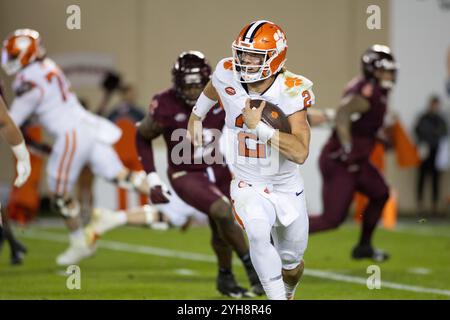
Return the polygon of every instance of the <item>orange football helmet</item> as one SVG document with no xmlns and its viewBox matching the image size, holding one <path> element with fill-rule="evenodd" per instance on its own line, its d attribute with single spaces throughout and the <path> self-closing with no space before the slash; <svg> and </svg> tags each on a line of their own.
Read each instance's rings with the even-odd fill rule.
<svg viewBox="0 0 450 320">
<path fill-rule="evenodd" d="M 233 66 L 235 78 L 241 82 L 248 83 L 255 82 L 266 79 L 280 71 L 284 65 L 286 60 L 287 47 L 287 41 L 286 36 L 281 28 L 272 22 L 264 20 L 259 20 L 249 24 L 242 29 L 238 36 L 232 44 L 233 58 Z"/>
<path fill-rule="evenodd" d="M 41 37 L 37 31 L 29 29 L 18 29 L 11 34 L 4 40 L 3 44 L 1 61 L 2 67 L 8 75 L 13 75 L 32 62 L 41 57 L 45 54 L 45 50 L 41 46 Z"/>
</svg>

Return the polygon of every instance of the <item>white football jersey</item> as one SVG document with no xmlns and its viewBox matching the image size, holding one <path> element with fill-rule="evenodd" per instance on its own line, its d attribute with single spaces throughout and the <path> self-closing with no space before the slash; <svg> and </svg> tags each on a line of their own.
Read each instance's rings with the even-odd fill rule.
<svg viewBox="0 0 450 320">
<path fill-rule="evenodd" d="M 71 91 L 69 82 L 63 73 L 55 63 L 50 59 L 47 58 L 42 61 L 35 62 L 20 71 L 16 76 L 13 87 L 16 96 L 11 106 L 10 112 L 13 119 L 19 127 L 32 115 L 36 116 L 37 120 L 52 136 L 56 137 L 77 126 L 82 121 L 94 124 L 102 124 L 97 126 L 97 130 L 104 126 L 110 126 L 103 123 L 106 121 L 84 109 L 79 102 L 75 94 Z"/>
<path fill-rule="evenodd" d="M 301 179 L 297 164 L 289 160 L 279 152 L 268 145 L 257 140 L 256 134 L 246 127 L 242 119 L 242 111 L 248 98 L 266 100 L 276 105 L 288 116 L 314 104 L 314 95 L 312 89 L 313 82 L 302 76 L 294 74 L 288 71 L 284 71 L 278 74 L 276 79 L 270 87 L 263 94 L 248 92 L 244 84 L 234 79 L 232 67 L 232 58 L 225 58 L 219 62 L 212 76 L 212 83 L 219 95 L 221 104 L 225 110 L 227 131 L 226 143 L 227 149 L 225 154 L 228 163 L 232 166 L 232 170 L 237 179 L 252 183 L 258 183 L 280 185 L 297 185 Z"/>
</svg>

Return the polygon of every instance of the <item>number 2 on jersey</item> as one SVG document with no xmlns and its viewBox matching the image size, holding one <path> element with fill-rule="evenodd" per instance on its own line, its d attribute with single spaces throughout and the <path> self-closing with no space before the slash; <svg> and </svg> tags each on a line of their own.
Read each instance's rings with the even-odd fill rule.
<svg viewBox="0 0 450 320">
<path fill-rule="evenodd" d="M 238 134 L 238 154 L 245 157 L 252 158 L 266 158 L 266 145 L 259 143 L 255 143 L 256 147 L 251 149 L 248 146 L 248 142 L 251 141 L 257 142 L 257 138 L 256 134 L 241 131 Z M 242 113 L 236 118 L 235 122 L 235 126 L 239 128 L 243 128 L 244 122 Z"/>
<path fill-rule="evenodd" d="M 308 90 L 304 90 L 306 91 L 303 91 L 302 96 L 304 98 L 303 102 L 304 104 L 304 108 L 308 108 L 311 107 L 312 103 L 311 95 L 309 91 Z"/>
</svg>

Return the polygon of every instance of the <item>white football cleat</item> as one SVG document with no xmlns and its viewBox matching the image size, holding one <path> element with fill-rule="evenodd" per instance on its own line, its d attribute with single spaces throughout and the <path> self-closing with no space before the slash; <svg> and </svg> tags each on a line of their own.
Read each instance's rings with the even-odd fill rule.
<svg viewBox="0 0 450 320">
<path fill-rule="evenodd" d="M 68 249 L 57 257 L 56 262 L 58 265 L 62 266 L 77 265 L 81 260 L 85 259 L 94 255 L 96 251 L 96 247 L 93 245 L 89 246 L 85 241 L 81 242 L 71 243 Z"/>
<path fill-rule="evenodd" d="M 96 238 L 108 231 L 113 229 L 124 224 L 124 222 L 120 216 L 118 212 L 103 208 L 94 208 L 90 221 L 86 227 L 86 231 L 89 238 L 93 235 Z"/>
</svg>

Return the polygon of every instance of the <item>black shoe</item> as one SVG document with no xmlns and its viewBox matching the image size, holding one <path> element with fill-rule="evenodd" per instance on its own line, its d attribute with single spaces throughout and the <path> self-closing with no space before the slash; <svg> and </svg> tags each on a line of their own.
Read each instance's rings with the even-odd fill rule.
<svg viewBox="0 0 450 320">
<path fill-rule="evenodd" d="M 265 295 L 265 293 L 264 289 L 254 268 L 250 269 L 252 270 L 247 270 L 247 274 L 251 285 L 251 290 L 255 295 L 260 296 Z"/>
<path fill-rule="evenodd" d="M 15 242 L 12 248 L 11 255 L 11 259 L 10 261 L 12 265 L 19 265 L 23 263 L 23 261 L 24 257 L 27 252 L 27 248 L 22 244 L 19 242 Z"/>
<path fill-rule="evenodd" d="M 239 286 L 236 281 L 232 273 L 228 274 L 223 274 L 219 273 L 216 284 L 217 284 L 217 290 L 223 295 L 237 299 L 254 297 L 254 295 L 246 289 Z"/>
<path fill-rule="evenodd" d="M 353 248 L 352 254 L 352 258 L 357 260 L 362 259 L 367 259 L 365 258 L 371 259 L 376 262 L 383 262 L 389 259 L 390 257 L 388 253 L 384 251 L 378 249 L 374 249 L 372 246 L 366 245 L 357 245 L 357 246 Z"/>
</svg>

